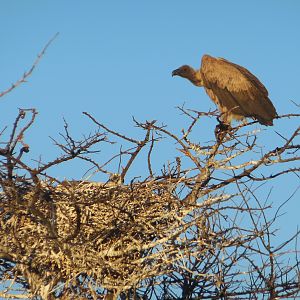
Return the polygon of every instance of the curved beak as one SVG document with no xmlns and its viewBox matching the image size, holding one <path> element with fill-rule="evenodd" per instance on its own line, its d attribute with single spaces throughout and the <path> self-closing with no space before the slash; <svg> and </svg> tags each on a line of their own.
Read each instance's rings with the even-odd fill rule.
<svg viewBox="0 0 300 300">
<path fill-rule="evenodd" d="M 179 73 L 179 69 L 176 69 L 172 71 L 172 77 L 178 75 Z"/>
</svg>

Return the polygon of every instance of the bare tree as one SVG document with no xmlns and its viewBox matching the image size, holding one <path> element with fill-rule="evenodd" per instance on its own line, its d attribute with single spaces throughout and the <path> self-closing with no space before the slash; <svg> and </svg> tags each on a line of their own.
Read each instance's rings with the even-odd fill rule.
<svg viewBox="0 0 300 300">
<path fill-rule="evenodd" d="M 0 165 L 0 231 L 1 235 L 0 252 L 0 278 L 3 286 L 0 297 L 19 299 L 143 299 L 293 299 L 299 296 L 299 267 L 297 243 L 298 231 L 279 245 L 273 244 L 273 238 L 277 233 L 274 225 L 279 216 L 279 210 L 270 218 L 271 198 L 262 199 L 257 191 L 261 184 L 289 174 L 299 180 L 299 126 L 287 137 L 281 136 L 275 148 L 260 147 L 261 133 L 254 122 L 241 124 L 224 132 L 217 132 L 216 137 L 206 142 L 200 135 L 193 137 L 193 132 L 209 118 L 216 118 L 216 112 L 199 112 L 181 107 L 180 110 L 191 123 L 178 134 L 154 121 L 139 122 L 135 120 L 135 124 L 143 133 L 143 139 L 138 139 L 108 128 L 89 113 L 83 113 L 97 129 L 78 140 L 72 136 L 66 121 L 63 133 L 52 140 L 63 154 L 50 161 L 29 161 L 30 147 L 25 141 L 37 116 L 36 109 L 20 109 L 12 125 L 1 132 Z M 97 182 L 86 180 L 60 180 L 50 175 L 52 168 L 73 160 L 81 160 L 90 165 L 89 173 L 103 174 L 107 181 Z M 160 168 L 155 167 L 154 151 L 160 151 L 161 139 L 169 139 L 174 155 Z M 101 146 L 116 148 L 116 144 L 121 147 L 107 160 L 101 162 L 97 154 Z M 134 163 L 139 157 L 144 158 L 146 169 L 130 179 L 128 171 L 134 171 Z M 299 118 L 299 114 L 278 116 L 287 122 L 292 118 Z"/>
</svg>

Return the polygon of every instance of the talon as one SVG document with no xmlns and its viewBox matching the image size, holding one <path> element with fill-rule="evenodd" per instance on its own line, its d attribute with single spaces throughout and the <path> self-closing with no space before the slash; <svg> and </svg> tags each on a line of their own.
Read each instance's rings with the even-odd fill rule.
<svg viewBox="0 0 300 300">
<path fill-rule="evenodd" d="M 230 124 L 222 122 L 219 118 L 217 118 L 219 122 L 215 129 L 215 136 L 217 140 L 217 141 L 221 141 L 231 129 L 231 128 Z"/>
</svg>

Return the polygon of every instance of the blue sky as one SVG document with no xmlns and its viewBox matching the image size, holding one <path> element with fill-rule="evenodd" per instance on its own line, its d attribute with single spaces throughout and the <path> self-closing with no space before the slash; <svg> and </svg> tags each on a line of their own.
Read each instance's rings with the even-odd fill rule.
<svg viewBox="0 0 300 300">
<path fill-rule="evenodd" d="M 63 127 L 63 117 L 69 121 L 72 131 L 78 136 L 93 129 L 80 112 L 89 111 L 101 122 L 134 137 L 141 133 L 133 127 L 132 115 L 141 121 L 154 119 L 168 124 L 170 129 L 179 132 L 185 122 L 175 108 L 185 103 L 187 107 L 204 111 L 215 107 L 202 90 L 179 78 L 171 78 L 171 71 L 184 63 L 198 68 L 203 53 L 223 57 L 246 67 L 260 78 L 266 86 L 279 114 L 295 112 L 295 107 L 290 101 L 300 102 L 299 80 L 300 76 L 300 41 L 299 37 L 300 19 L 300 2 L 295 0 L 207 1 L 181 1 L 177 0 L 151 1 L 68 1 L 56 0 L 46 1 L 28 0 L 24 1 L 0 1 L 0 34 L 1 38 L 0 75 L 0 90 L 4 90 L 30 68 L 37 55 L 46 43 L 57 32 L 61 33 L 50 47 L 28 82 L 1 99 L 1 127 L 11 123 L 19 108 L 35 107 L 39 112 L 38 119 L 26 140 L 31 146 L 30 158 L 37 158 L 41 154 L 45 160 L 53 158 L 57 153 L 52 146 L 49 136 L 56 137 Z M 274 202 L 275 206 L 288 197 L 299 184 L 295 176 L 286 176 L 276 188 Z M 265 140 L 266 145 L 276 143 L 274 129 L 285 135 L 299 124 L 285 121 L 275 121 L 275 126 L 268 129 Z M 287 213 L 282 219 L 285 225 L 297 226 L 299 203 L 296 195 L 285 209 Z M 78 165 L 66 166 L 62 176 L 79 179 L 83 174 Z M 157 159 L 161 164 L 168 158 L 169 152 L 165 146 Z"/>
</svg>

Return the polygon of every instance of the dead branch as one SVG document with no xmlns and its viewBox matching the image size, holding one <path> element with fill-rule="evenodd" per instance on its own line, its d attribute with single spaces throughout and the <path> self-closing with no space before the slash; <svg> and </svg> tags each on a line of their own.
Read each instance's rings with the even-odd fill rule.
<svg viewBox="0 0 300 300">
<path fill-rule="evenodd" d="M 38 55 L 36 59 L 30 69 L 24 73 L 22 77 L 14 83 L 8 88 L 0 93 L 0 98 L 9 93 L 16 88 L 27 81 L 27 80 L 31 75 L 45 54 L 48 48 L 51 44 L 57 37 L 59 33 L 56 33 L 53 38 L 51 38 L 42 50 Z"/>
<path fill-rule="evenodd" d="M 252 128 L 254 122 L 231 128 L 217 140 L 213 138 L 203 146 L 201 139 L 195 140 L 190 135 L 204 119 L 214 116 L 214 112 L 205 113 L 181 108 L 183 115 L 191 120 L 191 124 L 178 135 L 154 122 L 135 122 L 136 127 L 144 133 L 141 140 L 120 133 L 105 126 L 88 113 L 83 113 L 97 126 L 95 130 L 78 139 L 72 135 L 67 120 L 58 138 L 52 138 L 53 143 L 63 154 L 48 162 L 37 160 L 39 166 L 34 167 L 28 159 L 30 146 L 24 143 L 37 116 L 36 110 L 20 110 L 9 133 L 9 126 L 0 136 L 3 140 L 0 152 L 0 233 L 2 238 L 0 249 L 0 274 L 2 282 L 14 282 L 6 290 L 0 291 L 3 297 L 13 297 L 16 284 L 22 287 L 27 298 L 38 297 L 45 299 L 99 299 L 105 295 L 113 300 L 119 296 L 123 299 L 219 299 L 257 299 L 265 296 L 269 299 L 296 297 L 299 293 L 299 263 L 296 250 L 290 248 L 299 235 L 298 230 L 279 245 L 273 245 L 273 236 L 277 233 L 274 225 L 280 215 L 277 211 L 272 219 L 267 217 L 271 208 L 268 194 L 265 201 L 257 197 L 256 190 L 263 187 L 259 184 L 291 173 L 299 177 L 300 168 L 296 165 L 300 159 L 296 154 L 299 149 L 299 127 L 288 137 L 284 136 L 274 149 L 263 149 L 259 146 L 260 132 Z M 61 180 L 49 175 L 49 169 L 73 160 L 80 160 L 90 165 L 87 169 L 95 169 L 107 179 L 102 182 Z M 161 138 L 170 140 L 178 152 L 158 171 L 153 159 Z M 120 142 L 120 147 L 103 162 L 97 155 L 102 145 L 112 146 Z M 135 169 L 133 162 L 144 152 L 149 174 Z M 116 159 L 118 167 L 117 172 L 109 167 Z M 270 166 L 279 166 L 281 170 L 270 171 Z M 128 177 L 129 172 L 138 176 Z M 285 115 L 287 122 L 291 116 Z"/>
</svg>

